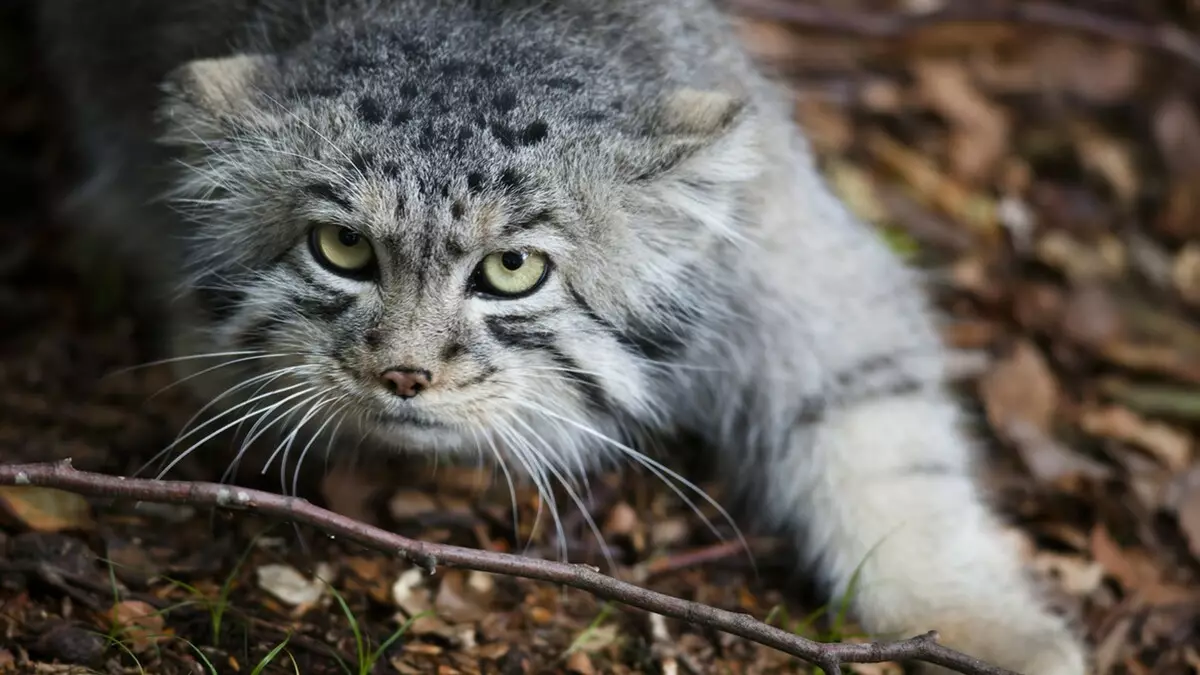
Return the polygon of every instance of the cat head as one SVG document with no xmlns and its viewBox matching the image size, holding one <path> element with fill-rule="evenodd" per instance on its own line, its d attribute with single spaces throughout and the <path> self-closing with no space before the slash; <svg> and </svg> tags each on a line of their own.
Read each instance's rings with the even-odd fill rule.
<svg viewBox="0 0 1200 675">
<path fill-rule="evenodd" d="M 655 387 L 711 317 L 731 248 L 738 244 L 738 201 L 757 170 L 752 119 L 740 98 L 718 91 L 666 86 L 665 93 L 629 86 L 601 60 L 581 65 L 565 57 L 510 71 L 483 53 L 466 62 L 430 43 L 396 43 L 374 46 L 359 38 L 357 53 L 317 42 L 282 56 L 241 55 L 190 62 L 173 72 L 164 88 L 162 143 L 176 153 L 181 167 L 169 199 L 184 220 L 175 356 L 223 355 L 181 360 L 182 371 L 206 398 L 221 397 L 225 424 L 244 417 L 286 431 L 296 426 L 360 429 L 377 445 L 412 450 L 469 450 L 544 443 L 536 452 L 570 452 L 592 429 L 610 433 L 614 422 L 660 423 L 664 414 Z"/>
</svg>

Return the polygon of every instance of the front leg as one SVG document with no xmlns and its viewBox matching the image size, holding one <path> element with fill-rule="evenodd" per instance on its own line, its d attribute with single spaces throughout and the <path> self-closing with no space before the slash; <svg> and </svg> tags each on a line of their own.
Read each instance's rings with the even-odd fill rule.
<svg viewBox="0 0 1200 675">
<path fill-rule="evenodd" d="M 1083 651 L 1062 620 L 1052 615 L 1038 599 L 1013 549 L 1006 543 L 996 518 L 987 510 L 971 477 L 971 442 L 960 427 L 958 408 L 938 387 L 897 386 L 849 393 L 802 417 L 771 461 L 754 463 L 767 470 L 759 477 L 768 486 L 763 504 L 779 522 L 804 532 L 804 548 L 835 598 L 841 597 L 861 564 L 851 604 L 863 626 L 873 634 L 905 637 L 936 629 L 945 645 L 1027 675 L 1082 675 L 1085 671 Z"/>
</svg>

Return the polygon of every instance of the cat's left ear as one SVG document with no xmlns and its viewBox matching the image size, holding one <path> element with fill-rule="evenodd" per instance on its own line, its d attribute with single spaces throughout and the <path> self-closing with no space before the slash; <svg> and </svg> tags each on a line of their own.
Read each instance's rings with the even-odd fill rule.
<svg viewBox="0 0 1200 675">
<path fill-rule="evenodd" d="M 159 107 L 159 114 L 170 136 L 175 132 L 185 130 L 189 135 L 210 139 L 223 134 L 227 123 L 234 120 L 244 122 L 269 119 L 257 102 L 257 82 L 269 73 L 268 57 L 251 54 L 239 54 L 229 56 L 192 60 L 174 69 L 167 76 L 161 87 L 165 96 Z"/>
<path fill-rule="evenodd" d="M 638 177 L 642 180 L 666 178 L 667 174 L 684 175 L 697 173 L 726 173 L 721 166 L 743 164 L 748 144 L 753 144 L 753 114 L 745 99 L 724 91 L 681 88 L 669 92 L 660 99 L 652 117 L 649 131 L 654 140 L 653 156 L 644 165 Z"/>
</svg>

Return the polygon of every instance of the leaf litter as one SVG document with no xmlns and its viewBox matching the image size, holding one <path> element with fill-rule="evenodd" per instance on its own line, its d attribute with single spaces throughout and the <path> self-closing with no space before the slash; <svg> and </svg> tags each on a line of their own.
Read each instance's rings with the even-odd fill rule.
<svg viewBox="0 0 1200 675">
<path fill-rule="evenodd" d="M 955 353 L 955 376 L 988 450 L 984 478 L 1030 566 L 1094 645 L 1097 674 L 1200 673 L 1200 469 L 1195 450 L 1200 417 L 1200 67 L 1194 58 L 1200 5 L 1165 0 L 1085 2 L 727 0 L 745 12 L 739 27 L 754 52 L 796 91 L 796 118 L 810 133 L 831 186 L 902 256 L 925 269 L 946 319 L 942 332 Z M 0 672 L 248 672 L 275 651 L 264 672 L 358 673 L 363 656 L 387 644 L 370 673 L 796 673 L 792 659 L 736 638 L 606 605 L 585 593 L 487 574 L 440 569 L 432 576 L 383 555 L 303 528 L 273 527 L 251 515 L 201 512 L 80 498 L 49 489 L 3 488 L 0 499 Z M 50 204 L 72 173 L 51 97 L 31 74 L 22 2 L 0 8 L 0 317 L 7 329 L 0 339 L 0 457 L 9 462 L 73 458 L 79 468 L 129 474 L 170 441 L 195 408 L 178 388 L 150 397 L 172 381 L 161 367 L 112 374 L 152 358 L 152 336 L 122 291 L 122 271 L 95 267 L 71 245 Z M 574 509 L 564 510 L 566 541 L 558 540 L 536 491 L 521 485 L 513 497 L 497 472 L 471 465 L 366 464 L 360 458 L 303 478 L 302 493 L 349 515 L 430 540 L 554 558 L 564 546 L 571 560 L 601 565 L 611 555 L 620 574 L 667 593 L 752 614 L 818 639 L 831 636 L 835 612 L 785 584 L 790 556 L 769 537 L 751 536 L 757 574 L 710 508 L 723 541 L 661 485 L 636 471 L 594 477 L 584 497 L 608 544 L 602 549 Z M 206 461 L 183 461 L 172 478 L 215 480 L 226 462 L 218 441 Z M 916 23 L 940 11 L 995 12 L 990 21 Z M 1022 7 L 1041 17 L 1076 17 L 1075 31 L 1053 20 L 1009 23 Z M 900 673 L 899 664 L 853 666 L 857 674 Z M 790 23 L 780 19 L 798 5 L 821 9 Z M 276 486 L 248 468 L 237 479 Z"/>
</svg>

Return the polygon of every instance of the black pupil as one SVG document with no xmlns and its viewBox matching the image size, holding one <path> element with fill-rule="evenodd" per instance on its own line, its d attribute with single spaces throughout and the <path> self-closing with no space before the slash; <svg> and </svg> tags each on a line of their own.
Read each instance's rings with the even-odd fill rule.
<svg viewBox="0 0 1200 675">
<path fill-rule="evenodd" d="M 526 258 L 526 254 L 521 252 L 509 251 L 502 254 L 501 262 L 506 269 L 513 272 L 523 266 Z"/>
<path fill-rule="evenodd" d="M 353 247 L 360 241 L 360 235 L 352 230 L 344 228 L 342 228 L 338 234 L 339 243 L 347 247 Z"/>
</svg>

